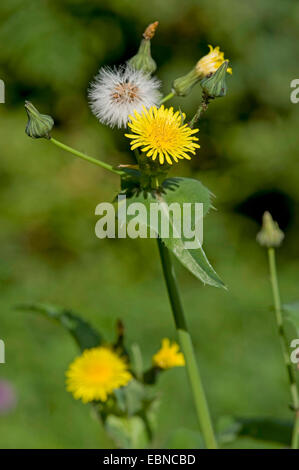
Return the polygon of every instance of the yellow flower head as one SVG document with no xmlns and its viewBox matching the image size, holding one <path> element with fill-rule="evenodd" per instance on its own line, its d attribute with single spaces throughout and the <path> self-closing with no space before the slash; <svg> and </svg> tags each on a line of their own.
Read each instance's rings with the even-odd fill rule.
<svg viewBox="0 0 299 470">
<path fill-rule="evenodd" d="M 225 61 L 223 52 L 221 52 L 219 46 L 213 48 L 210 44 L 209 46 L 210 52 L 206 55 L 201 58 L 197 63 L 195 68 L 198 76 L 205 77 L 211 73 L 214 73 L 222 64 Z M 228 73 L 232 74 L 232 69 L 230 66 L 227 70 Z"/>
<path fill-rule="evenodd" d="M 132 377 L 129 371 L 126 361 L 110 349 L 106 347 L 98 347 L 85 350 L 82 355 L 75 359 L 71 364 L 66 374 L 67 378 L 67 390 L 72 393 L 75 399 L 82 399 L 83 403 L 87 403 L 96 400 L 106 401 L 108 395 L 117 389 L 128 384 Z"/>
<path fill-rule="evenodd" d="M 198 132 L 198 129 L 192 129 L 186 124 L 182 123 L 186 116 L 178 111 L 174 113 L 173 108 L 166 109 L 163 105 L 158 109 L 154 106 L 147 110 L 144 106 L 141 114 L 134 110 L 134 116 L 129 116 L 131 121 L 127 125 L 132 129 L 133 134 L 125 134 L 125 136 L 131 139 L 131 149 L 133 150 L 139 147 L 146 155 L 154 160 L 158 157 L 160 165 L 166 162 L 171 165 L 173 159 L 176 163 L 180 159 L 191 159 L 187 152 L 195 153 L 195 149 L 201 147 L 195 142 L 199 139 L 192 135 Z"/>
<path fill-rule="evenodd" d="M 178 366 L 185 366 L 185 361 L 184 356 L 179 350 L 179 346 L 176 342 L 172 342 L 172 345 L 168 338 L 164 338 L 162 341 L 162 346 L 160 350 L 152 357 L 154 366 L 158 367 L 162 369 L 167 369 Z"/>
</svg>

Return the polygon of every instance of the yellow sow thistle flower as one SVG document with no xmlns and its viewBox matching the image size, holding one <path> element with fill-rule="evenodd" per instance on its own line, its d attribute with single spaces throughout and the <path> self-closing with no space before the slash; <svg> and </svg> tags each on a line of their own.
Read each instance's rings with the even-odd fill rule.
<svg viewBox="0 0 299 470">
<path fill-rule="evenodd" d="M 162 346 L 160 350 L 153 356 L 153 365 L 162 369 L 168 369 L 174 367 L 181 366 L 185 366 L 185 361 L 184 356 L 179 350 L 179 346 L 176 342 L 172 342 L 172 345 L 168 338 L 164 338 L 162 341 Z"/>
<path fill-rule="evenodd" d="M 91 349 L 85 350 L 82 355 L 75 359 L 71 364 L 66 374 L 67 379 L 66 383 L 68 391 L 72 393 L 75 399 L 81 399 L 84 404 L 96 400 L 106 401 L 109 394 L 113 393 L 113 391 L 128 384 L 132 377 L 128 369 L 128 365 L 124 359 L 120 357 L 112 350 L 106 347 L 97 347 Z"/>
<path fill-rule="evenodd" d="M 177 163 L 179 159 L 186 159 L 190 160 L 191 158 L 188 152 L 195 154 L 195 150 L 201 146 L 194 142 L 199 140 L 193 134 L 198 133 L 198 129 L 192 129 L 186 124 L 181 124 L 186 116 L 178 111 L 174 113 L 173 108 L 166 109 L 163 105 L 158 109 L 154 106 L 147 110 L 144 106 L 141 114 L 134 110 L 134 117 L 129 115 L 130 121 L 128 125 L 133 133 L 124 135 L 131 139 L 131 149 L 140 148 L 142 152 L 146 152 L 146 155 L 154 160 L 158 158 L 161 165 L 166 161 L 171 166 L 174 160 Z"/>
<path fill-rule="evenodd" d="M 213 46 L 209 45 L 210 52 L 199 60 L 196 65 L 196 71 L 199 76 L 205 77 L 211 73 L 216 72 L 218 68 L 222 65 L 225 60 L 224 57 L 224 53 L 220 51 L 219 45 L 213 49 Z M 230 66 L 227 70 L 228 73 L 232 74 L 232 69 Z"/>
</svg>

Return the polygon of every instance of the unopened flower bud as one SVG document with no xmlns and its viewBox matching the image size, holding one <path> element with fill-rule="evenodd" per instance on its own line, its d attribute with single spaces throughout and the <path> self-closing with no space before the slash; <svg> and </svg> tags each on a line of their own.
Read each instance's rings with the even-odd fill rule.
<svg viewBox="0 0 299 470">
<path fill-rule="evenodd" d="M 143 34 L 143 38 L 141 41 L 139 49 L 136 55 L 131 58 L 127 63 L 134 69 L 143 71 L 146 74 L 152 74 L 156 71 L 157 67 L 156 63 L 151 55 L 151 44 L 150 40 L 154 37 L 155 32 L 158 25 L 158 20 L 147 27 Z"/>
<path fill-rule="evenodd" d="M 204 56 L 198 61 L 193 69 L 187 74 L 183 76 L 176 79 L 173 83 L 172 89 L 174 93 L 178 96 L 187 96 L 190 92 L 193 86 L 198 82 L 204 78 L 209 77 L 218 70 L 220 66 L 225 62 L 224 53 L 220 51 L 219 47 L 215 47 L 209 46 L 210 50 L 208 54 Z M 231 74 L 232 70 L 230 67 L 226 67 L 226 71 Z"/>
<path fill-rule="evenodd" d="M 25 131 L 28 136 L 34 138 L 45 138 L 50 139 L 50 132 L 53 128 L 54 122 L 53 118 L 49 115 L 41 114 L 39 112 L 33 105 L 31 102 L 25 101 L 25 108 L 28 116 L 28 120 Z"/>
<path fill-rule="evenodd" d="M 274 221 L 270 213 L 266 211 L 263 216 L 262 229 L 258 233 L 256 239 L 259 244 L 268 248 L 274 248 L 280 246 L 284 238 L 284 233 L 280 229 L 277 222 Z"/>
<path fill-rule="evenodd" d="M 174 80 L 172 87 L 174 93 L 178 96 L 187 96 L 190 92 L 194 85 L 198 82 L 199 82 L 200 78 L 197 73 L 195 68 L 193 68 L 190 72 L 185 75 Z"/>
<path fill-rule="evenodd" d="M 225 96 L 227 92 L 226 78 L 226 74 L 228 65 L 228 61 L 225 61 L 217 70 L 217 71 L 210 76 L 205 78 L 201 80 L 200 84 L 203 90 L 206 95 L 212 98 L 221 97 Z"/>
</svg>

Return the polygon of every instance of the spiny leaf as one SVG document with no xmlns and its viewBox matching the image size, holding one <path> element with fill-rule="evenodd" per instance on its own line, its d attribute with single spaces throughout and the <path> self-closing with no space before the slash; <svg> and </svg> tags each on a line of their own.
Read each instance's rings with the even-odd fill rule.
<svg viewBox="0 0 299 470">
<path fill-rule="evenodd" d="M 126 416 L 120 417 L 115 415 L 109 414 L 105 422 L 105 428 L 111 437 L 119 448 L 132 449 L 137 449 L 144 448 L 148 447 L 149 436 L 148 435 L 145 423 L 139 416 L 135 416 L 127 417 Z"/>
<path fill-rule="evenodd" d="M 218 422 L 218 442 L 223 445 L 236 441 L 239 437 L 250 437 L 257 440 L 278 443 L 284 445 L 290 445 L 292 434 L 293 422 L 286 420 L 281 420 L 274 418 L 261 417 L 253 418 L 236 418 L 227 416 L 221 418 Z"/>
<path fill-rule="evenodd" d="M 238 419 L 237 421 L 241 426 L 239 432 L 239 436 L 249 436 L 261 440 L 272 442 L 278 442 L 284 444 L 289 445 L 291 441 L 292 431 L 292 423 L 285 420 L 281 420 L 273 418 L 251 418 L 247 419 Z"/>
<path fill-rule="evenodd" d="M 39 303 L 31 303 L 18 306 L 18 309 L 28 312 L 33 312 L 41 314 L 63 326 L 72 336 L 82 351 L 86 349 L 98 346 L 101 342 L 101 336 L 91 325 L 77 315 L 68 310 L 51 305 Z"/>
<path fill-rule="evenodd" d="M 196 248 L 188 246 L 189 240 L 183 232 L 183 204 L 190 203 L 190 227 L 194 227 L 195 218 L 196 216 L 194 203 L 203 203 L 203 216 L 207 214 L 211 207 L 211 192 L 197 180 L 186 178 L 171 178 L 165 180 L 161 191 L 144 192 L 144 191 L 132 196 L 129 200 L 119 202 L 118 209 L 126 202 L 127 210 L 131 207 L 133 215 L 126 215 L 126 220 L 121 222 L 129 224 L 137 217 L 132 204 L 141 203 L 146 207 L 146 213 L 138 212 L 138 219 L 139 226 L 150 228 L 159 235 L 166 247 L 171 250 L 183 265 L 204 283 L 218 287 L 224 287 L 223 283 L 209 262 L 199 241 L 195 238 Z M 162 229 L 161 220 L 158 220 L 157 226 L 153 221 L 150 212 L 151 203 L 157 203 L 169 226 L 169 233 L 166 237 Z M 177 203 L 180 210 L 171 212 L 168 210 L 171 203 Z"/>
</svg>

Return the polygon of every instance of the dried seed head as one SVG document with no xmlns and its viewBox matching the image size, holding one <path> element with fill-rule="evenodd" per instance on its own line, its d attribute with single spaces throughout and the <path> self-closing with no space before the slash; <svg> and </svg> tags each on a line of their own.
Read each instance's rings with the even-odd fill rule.
<svg viewBox="0 0 299 470">
<path fill-rule="evenodd" d="M 128 65 L 127 66 L 113 69 L 107 68 L 102 68 L 91 85 L 89 92 L 90 105 L 93 112 L 102 123 L 111 126 L 126 127 L 129 117 L 135 110 L 140 111 L 145 107 L 147 109 L 154 105 L 158 104 L 161 96 L 158 90 L 160 83 L 156 78 L 152 78 L 141 70 L 137 70 Z"/>
<path fill-rule="evenodd" d="M 117 85 L 112 93 L 112 97 L 116 102 L 121 103 L 127 103 L 125 102 L 131 103 L 140 99 L 139 92 L 139 90 L 137 86 L 131 83 L 122 83 Z"/>
</svg>

